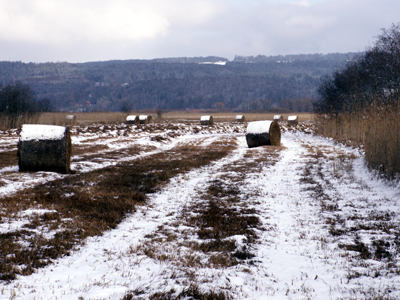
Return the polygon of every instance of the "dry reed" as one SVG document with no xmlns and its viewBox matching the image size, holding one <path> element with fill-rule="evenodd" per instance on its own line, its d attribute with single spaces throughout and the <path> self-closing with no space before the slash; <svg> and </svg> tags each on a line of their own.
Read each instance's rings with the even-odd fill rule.
<svg viewBox="0 0 400 300">
<path fill-rule="evenodd" d="M 395 104 L 382 105 L 375 103 L 361 111 L 330 116 L 326 115 L 320 115 L 316 117 L 317 132 L 327 137 L 331 137 L 337 141 L 355 146 L 363 146 L 365 151 L 365 156 L 368 166 L 373 169 L 378 171 L 380 174 L 389 179 L 399 179 L 400 173 L 400 109 L 399 105 Z"/>
<path fill-rule="evenodd" d="M 40 117 L 40 114 L 33 114 L 21 115 L 17 117 L 6 115 L 4 115 L 0 114 L 0 130 L 5 130 L 13 128 L 18 128 L 23 124 L 37 124 Z"/>
</svg>

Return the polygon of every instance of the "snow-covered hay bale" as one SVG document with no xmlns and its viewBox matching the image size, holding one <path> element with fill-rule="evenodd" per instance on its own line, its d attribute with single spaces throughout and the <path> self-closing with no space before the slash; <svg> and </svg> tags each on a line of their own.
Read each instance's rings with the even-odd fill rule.
<svg viewBox="0 0 400 300">
<path fill-rule="evenodd" d="M 236 115 L 235 120 L 236 122 L 241 123 L 245 122 L 245 116 L 243 115 Z"/>
<path fill-rule="evenodd" d="M 246 137 L 247 144 L 249 148 L 265 145 L 280 146 L 281 134 L 280 128 L 278 123 L 274 121 L 256 121 L 248 123 Z"/>
<path fill-rule="evenodd" d="M 152 115 L 148 115 L 147 117 L 148 119 L 148 123 L 150 123 L 151 122 L 153 118 Z"/>
<path fill-rule="evenodd" d="M 291 125 L 298 125 L 298 116 L 288 116 L 288 124 Z"/>
<path fill-rule="evenodd" d="M 39 125 L 23 124 L 21 129 L 18 146 L 18 151 L 19 171 L 50 171 L 64 173 L 68 173 L 70 170 L 71 146 L 71 139 L 70 132 L 68 127 L 49 125 Z"/>
<path fill-rule="evenodd" d="M 283 116 L 281 115 L 274 115 L 273 120 L 277 122 L 279 122 L 283 121 Z"/>
<path fill-rule="evenodd" d="M 138 125 L 140 123 L 139 116 L 135 115 L 128 115 L 126 119 L 126 124 L 133 124 Z"/>
<path fill-rule="evenodd" d="M 200 120 L 201 125 L 209 125 L 209 126 L 213 125 L 213 117 L 211 116 L 202 116 Z"/>
<path fill-rule="evenodd" d="M 69 125 L 75 125 L 77 122 L 77 116 L 75 115 L 67 115 L 65 118 L 65 123 Z"/>
<path fill-rule="evenodd" d="M 139 119 L 140 124 L 147 124 L 149 123 L 149 119 L 147 115 L 141 115 L 140 114 Z"/>
</svg>

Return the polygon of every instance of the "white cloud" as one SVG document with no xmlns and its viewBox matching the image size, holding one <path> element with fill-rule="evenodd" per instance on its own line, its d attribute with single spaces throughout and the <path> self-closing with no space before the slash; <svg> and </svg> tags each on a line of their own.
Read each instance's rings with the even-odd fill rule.
<svg viewBox="0 0 400 300">
<path fill-rule="evenodd" d="M 93 42 L 126 40 L 133 41 L 155 38 L 160 35 L 166 34 L 171 23 L 176 21 L 187 24 L 200 24 L 205 21 L 216 12 L 215 5 L 210 1 L 203 0 L 199 1 L 164 1 L 148 0 L 144 1 L 114 0 L 72 0 L 64 1 L 42 0 L 2 0 L 0 4 L 0 38 L 12 41 L 24 41 L 49 44 L 67 43 L 78 40 L 88 40 Z"/>
</svg>

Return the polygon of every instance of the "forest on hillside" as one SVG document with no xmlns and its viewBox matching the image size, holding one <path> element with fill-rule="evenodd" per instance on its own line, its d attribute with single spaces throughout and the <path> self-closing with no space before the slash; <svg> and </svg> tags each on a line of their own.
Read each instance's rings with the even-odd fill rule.
<svg viewBox="0 0 400 300">
<path fill-rule="evenodd" d="M 313 98 L 317 97 L 317 89 L 321 78 L 354 57 L 355 53 L 337 54 L 321 54 L 305 55 L 267 56 L 248 57 L 238 56 L 232 61 L 220 57 L 166 58 L 147 60 L 128 60 L 81 63 L 77 64 L 64 62 L 44 63 L 0 62 L 0 85 L 17 84 L 28 84 L 38 99 L 49 99 L 55 108 L 62 111 L 123 111 L 160 108 L 165 109 L 207 109 L 212 108 L 248 111 L 255 110 L 270 110 L 277 107 L 295 111 L 311 111 Z"/>
</svg>

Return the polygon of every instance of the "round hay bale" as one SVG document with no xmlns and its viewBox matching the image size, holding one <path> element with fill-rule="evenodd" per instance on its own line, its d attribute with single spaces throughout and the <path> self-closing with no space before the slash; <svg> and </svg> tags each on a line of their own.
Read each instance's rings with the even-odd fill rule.
<svg viewBox="0 0 400 300">
<path fill-rule="evenodd" d="M 18 153 L 19 171 L 49 171 L 63 173 L 69 173 L 70 169 L 71 151 L 71 139 L 70 132 L 68 127 L 49 125 L 40 125 L 24 124 L 21 128 L 18 146 Z"/>
<path fill-rule="evenodd" d="M 288 124 L 291 125 L 298 125 L 298 116 L 288 116 Z"/>
<path fill-rule="evenodd" d="M 201 125 L 205 125 L 212 126 L 213 124 L 213 117 L 211 116 L 202 116 L 200 120 Z"/>
<path fill-rule="evenodd" d="M 279 122 L 283 121 L 283 116 L 281 115 L 274 115 L 273 120 L 277 122 Z"/>
<path fill-rule="evenodd" d="M 281 134 L 280 128 L 278 123 L 274 121 L 256 121 L 248 123 L 246 137 L 247 144 L 249 148 L 261 146 L 265 145 L 280 146 Z"/>
<path fill-rule="evenodd" d="M 236 122 L 241 123 L 245 122 L 245 116 L 243 115 L 236 115 L 235 120 Z"/>
<path fill-rule="evenodd" d="M 69 125 L 76 125 L 77 121 L 77 116 L 75 115 L 67 115 L 65 119 L 65 123 Z"/>
<path fill-rule="evenodd" d="M 139 116 L 135 115 L 128 115 L 126 119 L 126 124 L 131 124 L 138 125 L 140 123 Z"/>
<path fill-rule="evenodd" d="M 139 119 L 140 124 L 148 124 L 149 122 L 148 116 L 146 115 L 141 115 L 140 114 Z"/>
</svg>

